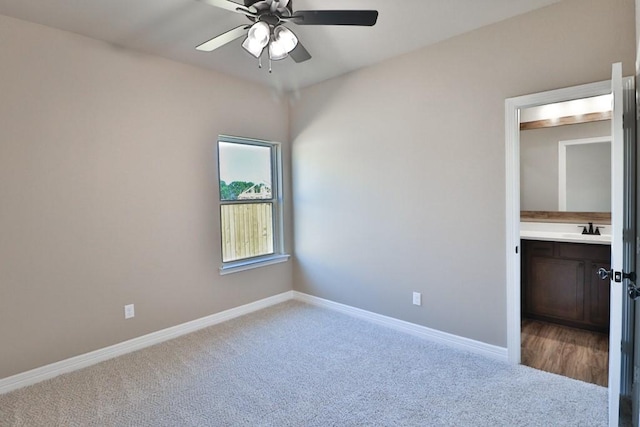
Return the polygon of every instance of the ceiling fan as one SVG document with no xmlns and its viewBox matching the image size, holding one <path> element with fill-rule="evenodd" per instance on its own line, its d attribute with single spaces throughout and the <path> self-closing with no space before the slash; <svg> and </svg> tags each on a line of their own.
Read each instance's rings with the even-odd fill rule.
<svg viewBox="0 0 640 427">
<path fill-rule="evenodd" d="M 209 52 L 246 35 L 246 39 L 242 42 L 242 47 L 260 61 L 263 52 L 267 47 L 269 61 L 285 59 L 288 55 L 297 63 L 309 60 L 311 56 L 291 30 L 282 24 L 289 23 L 300 25 L 330 25 L 371 26 L 375 25 L 379 13 L 374 10 L 319 10 L 293 11 L 292 6 L 292 0 L 245 0 L 243 5 L 230 0 L 199 0 L 212 6 L 245 15 L 253 24 L 242 25 L 219 35 L 197 46 L 196 50 Z"/>
</svg>

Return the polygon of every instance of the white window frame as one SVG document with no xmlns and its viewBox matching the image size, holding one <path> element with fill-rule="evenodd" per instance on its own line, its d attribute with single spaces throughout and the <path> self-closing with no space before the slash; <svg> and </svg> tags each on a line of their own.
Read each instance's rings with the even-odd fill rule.
<svg viewBox="0 0 640 427">
<path fill-rule="evenodd" d="M 282 152 L 281 143 L 277 142 L 255 139 L 225 135 L 219 135 L 216 145 L 218 173 L 218 191 L 220 191 L 220 164 L 219 147 L 221 142 L 266 147 L 271 148 L 272 200 L 258 200 L 254 202 L 267 203 L 272 203 L 273 239 L 273 253 L 265 255 L 226 262 L 222 261 L 220 275 L 228 274 L 274 264 L 285 262 L 289 259 L 290 255 L 285 253 L 284 236 L 284 216 Z M 237 202 L 223 201 L 219 193 L 219 213 L 223 205 L 240 204 Z M 222 217 L 220 217 L 220 255 L 222 260 Z"/>
</svg>

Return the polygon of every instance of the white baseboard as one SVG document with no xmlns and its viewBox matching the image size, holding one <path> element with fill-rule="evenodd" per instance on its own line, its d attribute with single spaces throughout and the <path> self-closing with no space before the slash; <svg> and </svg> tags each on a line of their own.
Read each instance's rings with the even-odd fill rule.
<svg viewBox="0 0 640 427">
<path fill-rule="evenodd" d="M 30 385 L 73 371 L 96 364 L 103 361 L 157 344 L 192 332 L 236 318 L 285 301 L 293 299 L 293 291 L 288 291 L 283 293 L 244 305 L 152 333 L 97 350 L 47 365 L 9 377 L 0 380 L 0 394 Z"/>
<path fill-rule="evenodd" d="M 155 332 L 94 351 L 80 355 L 8 377 L 0 380 L 0 394 L 5 393 L 70 372 L 153 345 L 254 312 L 273 305 L 293 299 L 334 310 L 426 339 L 460 349 L 502 360 L 507 362 L 507 349 L 439 331 L 415 324 L 295 291 L 288 291 L 283 293 L 172 327 Z"/>
<path fill-rule="evenodd" d="M 396 330 L 462 350 L 468 351 L 503 361 L 508 362 L 507 352 L 507 348 L 497 346 L 462 337 L 436 330 L 423 326 L 393 318 L 357 308 L 310 295 L 293 290 L 293 298 L 310 304 L 327 308 L 341 312 L 352 316 L 370 321 Z"/>
</svg>

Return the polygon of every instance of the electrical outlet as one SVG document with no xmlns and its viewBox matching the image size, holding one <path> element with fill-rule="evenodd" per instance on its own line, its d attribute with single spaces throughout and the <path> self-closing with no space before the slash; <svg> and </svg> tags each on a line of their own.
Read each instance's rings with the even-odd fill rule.
<svg viewBox="0 0 640 427">
<path fill-rule="evenodd" d="M 419 306 L 421 306 L 421 293 L 417 292 L 413 292 L 413 304 Z"/>
<path fill-rule="evenodd" d="M 124 311 L 125 319 L 129 319 L 134 317 L 135 315 L 135 313 L 134 304 L 129 304 L 124 306 Z"/>
</svg>

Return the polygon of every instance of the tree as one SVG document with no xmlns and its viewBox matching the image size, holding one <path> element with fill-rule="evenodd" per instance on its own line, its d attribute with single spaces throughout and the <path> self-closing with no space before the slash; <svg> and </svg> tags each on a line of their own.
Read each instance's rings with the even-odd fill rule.
<svg viewBox="0 0 640 427">
<path fill-rule="evenodd" d="M 227 185 L 225 181 L 220 181 L 220 196 L 222 200 L 237 200 L 238 196 L 244 191 L 255 184 L 251 182 L 239 181 L 234 181 Z"/>
</svg>

